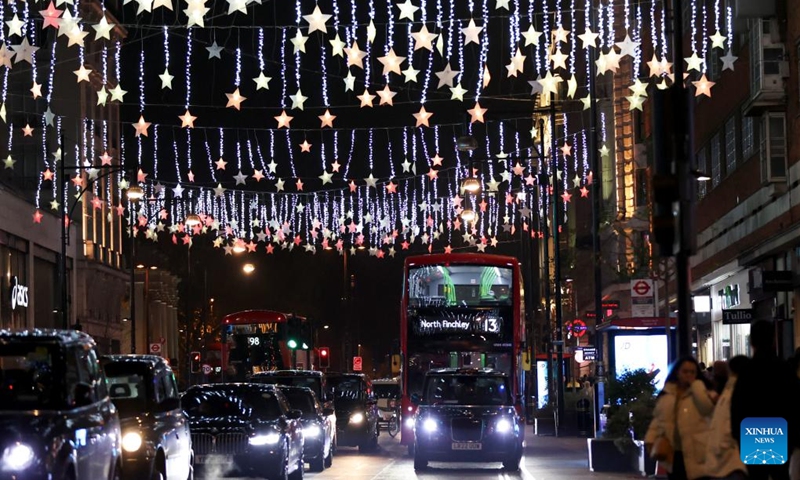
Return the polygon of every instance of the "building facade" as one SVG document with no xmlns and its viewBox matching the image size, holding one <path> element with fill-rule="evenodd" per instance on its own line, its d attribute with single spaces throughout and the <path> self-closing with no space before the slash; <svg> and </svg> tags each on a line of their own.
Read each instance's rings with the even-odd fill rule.
<svg viewBox="0 0 800 480">
<path fill-rule="evenodd" d="M 27 1 L 19 5 L 3 5 L 5 18 L 15 14 L 27 19 L 19 36 L 9 40 L 13 44 L 24 38 L 38 48 L 30 63 L 19 62 L 1 69 L 9 88 L 2 94 L 6 128 L 0 134 L 0 155 L 7 160 L 0 172 L 0 266 L 3 276 L 0 324 L 5 328 L 46 328 L 79 327 L 94 337 L 103 352 L 119 352 L 123 325 L 123 304 L 130 295 L 130 283 L 123 251 L 124 237 L 124 219 L 120 213 L 120 182 L 124 175 L 120 147 L 119 104 L 109 102 L 103 105 L 98 102 L 98 91 L 113 89 L 117 82 L 109 68 L 126 32 L 118 26 L 113 29 L 110 40 L 88 37 L 74 45 L 64 29 L 42 28 L 40 16 Z M 82 1 L 79 7 L 65 5 L 73 16 L 93 25 L 105 16 L 109 23 L 118 24 L 111 11 L 104 10 L 101 1 Z M 66 309 L 62 300 L 61 250 L 65 240 L 67 257 Z M 11 291 L 27 293 L 27 305 L 21 305 L 22 295 L 11 301 Z M 62 214 L 69 218 L 66 238 L 62 238 Z M 82 81 L 73 71 L 87 70 L 87 80 Z"/>
</svg>

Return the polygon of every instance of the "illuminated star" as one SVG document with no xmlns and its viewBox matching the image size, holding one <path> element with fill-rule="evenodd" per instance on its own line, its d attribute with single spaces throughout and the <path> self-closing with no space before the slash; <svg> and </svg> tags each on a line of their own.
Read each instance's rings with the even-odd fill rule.
<svg viewBox="0 0 800 480">
<path fill-rule="evenodd" d="M 241 95 L 238 87 L 233 93 L 227 94 L 228 100 L 226 107 L 231 107 L 240 110 L 241 108 L 241 103 L 247 99 Z"/>
<path fill-rule="evenodd" d="M 256 91 L 263 89 L 269 90 L 269 82 L 271 81 L 271 77 L 264 76 L 264 72 L 260 72 L 259 76 L 253 79 L 256 84 Z"/>
<path fill-rule="evenodd" d="M 522 35 L 525 39 L 525 46 L 535 45 L 539 45 L 539 40 L 543 33 L 536 31 L 533 25 L 530 25 L 527 31 L 522 33 Z"/>
<path fill-rule="evenodd" d="M 661 63 L 654 52 L 652 59 L 646 63 L 650 71 L 650 77 L 656 77 L 660 76 L 662 72 L 662 68 Z"/>
<path fill-rule="evenodd" d="M 371 95 L 367 89 L 365 89 L 364 93 L 361 95 L 357 96 L 361 101 L 361 108 L 368 107 L 372 107 L 373 105 L 373 100 L 375 97 L 375 95 Z"/>
<path fill-rule="evenodd" d="M 303 185 L 304 185 L 301 179 L 298 178 L 296 183 L 296 187 L 297 191 L 303 191 Z"/>
<path fill-rule="evenodd" d="M 242 13 L 247 14 L 247 0 L 227 0 L 229 4 L 227 15 L 231 15 L 238 11 Z"/>
<path fill-rule="evenodd" d="M 547 95 L 552 92 L 557 94 L 558 84 L 564 80 L 558 75 L 552 75 L 551 71 L 547 71 L 547 73 L 545 77 L 536 81 L 542 86 L 542 94 Z"/>
<path fill-rule="evenodd" d="M 101 161 L 101 165 L 104 166 L 110 166 L 112 163 L 113 157 L 111 157 L 107 151 L 105 152 L 104 152 L 102 156 L 99 157 Z"/>
<path fill-rule="evenodd" d="M 439 78 L 439 82 L 437 88 L 440 88 L 444 86 L 453 87 L 453 83 L 454 79 L 460 72 L 459 70 L 452 70 L 449 63 L 448 63 L 444 69 L 440 72 L 435 72 L 435 75 Z"/>
<path fill-rule="evenodd" d="M 162 83 L 162 89 L 172 89 L 172 82 L 174 78 L 169 72 L 168 68 L 165 68 L 164 73 L 160 74 L 159 77 Z"/>
<path fill-rule="evenodd" d="M 338 160 L 333 160 L 335 161 L 331 164 L 331 168 L 332 172 L 339 172 L 341 165 L 342 164 L 339 164 Z"/>
<path fill-rule="evenodd" d="M 629 111 L 637 110 L 642 111 L 643 104 L 646 97 L 635 95 L 625 97 L 629 103 Z"/>
<path fill-rule="evenodd" d="M 383 90 L 377 91 L 378 96 L 380 97 L 380 101 L 379 105 L 386 105 L 393 106 L 393 98 L 397 93 L 391 91 L 387 83 Z"/>
<path fill-rule="evenodd" d="M 584 186 L 580 188 L 581 196 L 581 197 L 586 198 L 588 198 L 589 190 Z"/>
<path fill-rule="evenodd" d="M 18 36 L 22 36 L 22 28 L 26 23 L 20 20 L 17 14 L 15 13 L 12 19 L 5 22 L 8 27 L 8 35 L 11 36 L 17 35 Z"/>
<path fill-rule="evenodd" d="M 332 15 L 327 14 L 323 14 L 318 4 L 312 14 L 308 15 L 304 15 L 303 17 L 309 25 L 308 35 L 316 31 L 320 31 L 324 34 L 327 34 L 327 29 L 326 22 L 330 19 Z"/>
<path fill-rule="evenodd" d="M 587 27 L 584 33 L 577 36 L 582 42 L 584 50 L 590 47 L 597 48 L 597 39 L 599 34 L 595 33 L 589 28 Z"/>
<path fill-rule="evenodd" d="M 85 37 L 89 35 L 89 31 L 83 31 L 79 25 L 75 25 L 67 34 L 68 40 L 68 46 L 78 45 L 83 46 L 84 41 Z"/>
<path fill-rule="evenodd" d="M 171 11 L 173 11 L 173 9 L 172 0 L 154 0 L 153 6 L 153 10 L 154 9 L 161 7 L 165 8 Z"/>
<path fill-rule="evenodd" d="M 417 120 L 416 127 L 424 126 L 429 127 L 429 121 L 433 114 L 434 113 L 427 112 L 423 105 L 418 113 L 413 114 L 414 118 Z"/>
<path fill-rule="evenodd" d="M 212 59 L 214 58 L 221 59 L 221 52 L 225 49 L 217 44 L 216 40 L 214 40 L 211 46 L 205 48 L 208 52 L 208 59 Z"/>
<path fill-rule="evenodd" d="M 617 42 L 616 45 L 620 50 L 620 57 L 630 56 L 631 58 L 635 58 L 637 55 L 637 49 L 639 48 L 640 42 L 633 41 L 627 33 L 625 37 L 622 42 Z"/>
<path fill-rule="evenodd" d="M 438 34 L 434 34 L 429 32 L 426 25 L 423 25 L 419 32 L 413 33 L 411 35 L 415 42 L 414 47 L 414 51 L 415 51 L 421 48 L 424 48 L 432 52 L 433 50 L 432 42 L 438 37 Z"/>
<path fill-rule="evenodd" d="M 196 116 L 192 116 L 188 109 L 187 109 L 183 116 L 179 116 L 178 118 L 182 121 L 182 128 L 194 128 L 194 122 L 197 118 Z"/>
<path fill-rule="evenodd" d="M 15 64 L 19 63 L 23 61 L 33 64 L 32 56 L 39 50 L 39 47 L 35 47 L 31 45 L 26 37 L 24 37 L 19 45 L 12 45 L 11 47 L 15 53 L 15 57 L 14 62 Z"/>
<path fill-rule="evenodd" d="M 112 89 L 108 91 L 111 95 L 111 101 L 116 101 L 123 102 L 124 95 L 128 93 L 127 91 L 123 90 L 119 84 L 118 84 Z"/>
<path fill-rule="evenodd" d="M 406 60 L 406 57 L 398 56 L 394 51 L 392 47 L 389 52 L 383 57 L 378 57 L 378 61 L 383 65 L 383 70 L 382 74 L 387 75 L 391 72 L 401 75 L 401 68 L 402 63 Z"/>
<path fill-rule="evenodd" d="M 456 100 L 463 101 L 464 99 L 464 95 L 468 92 L 460 85 L 462 84 L 458 84 L 453 87 L 450 87 L 451 95 L 451 100 Z"/>
<path fill-rule="evenodd" d="M 95 41 L 104 38 L 108 40 L 111 40 L 110 34 L 116 25 L 108 22 L 105 16 L 96 24 L 91 27 L 95 29 Z"/>
<path fill-rule="evenodd" d="M 509 1 L 511 0 L 496 0 L 495 7 L 496 10 L 504 9 L 509 10 Z"/>
<path fill-rule="evenodd" d="M 7 158 L 3 160 L 5 170 L 6 169 L 13 169 L 16 162 L 9 154 Z"/>
<path fill-rule="evenodd" d="M 304 102 L 309 98 L 302 94 L 301 90 L 299 88 L 295 95 L 290 95 L 289 97 L 292 101 L 292 109 L 304 110 Z"/>
<path fill-rule="evenodd" d="M 225 170 L 226 168 L 227 163 L 224 159 L 220 157 L 216 162 L 214 162 L 216 166 L 216 170 Z"/>
<path fill-rule="evenodd" d="M 470 21 L 467 27 L 461 29 L 462 33 L 465 35 L 464 46 L 474 42 L 480 46 L 480 40 L 479 36 L 482 31 L 484 27 L 478 27 L 475 23 L 474 19 L 470 19 Z"/>
<path fill-rule="evenodd" d="M 569 203 L 571 200 L 572 196 L 573 195 L 568 192 L 565 191 L 561 196 L 564 202 Z"/>
<path fill-rule="evenodd" d="M 300 143 L 301 152 L 308 153 L 310 153 L 312 144 L 310 144 L 307 140 L 303 140 L 305 141 L 301 144 Z"/>
<path fill-rule="evenodd" d="M 321 122 L 321 127 L 319 128 L 323 128 L 328 127 L 333 128 L 333 121 L 335 120 L 336 116 L 332 115 L 327 108 L 324 114 L 324 115 L 317 117 L 319 118 Z"/>
<path fill-rule="evenodd" d="M 376 188 L 376 182 L 378 180 L 374 177 L 372 173 L 371 172 L 368 178 L 364 178 L 364 180 L 369 187 Z"/>
<path fill-rule="evenodd" d="M 219 185 L 212 190 L 214 191 L 216 197 L 222 197 L 226 189 L 222 187 L 220 183 L 217 184 Z"/>
<path fill-rule="evenodd" d="M 388 193 L 393 194 L 397 193 L 396 189 L 397 187 L 398 186 L 391 181 L 387 184 L 385 188 Z"/>
<path fill-rule="evenodd" d="M 721 33 L 717 30 L 714 35 L 710 36 L 709 39 L 712 40 L 712 48 L 718 48 L 725 51 L 725 47 L 724 43 L 727 38 L 726 36 L 721 35 Z"/>
<path fill-rule="evenodd" d="M 407 69 L 403 70 L 403 74 L 405 78 L 405 83 L 413 82 L 416 83 L 417 81 L 417 77 L 420 72 L 412 67 L 414 66 L 410 64 Z"/>
<path fill-rule="evenodd" d="M 633 94 L 637 96 L 647 96 L 647 92 L 646 90 L 648 85 L 647 83 L 643 83 L 637 78 L 632 86 L 629 87 Z"/>
<path fill-rule="evenodd" d="M 711 98 L 711 89 L 716 83 L 708 80 L 705 74 L 703 74 L 700 80 L 691 83 L 696 87 L 696 91 L 695 96 L 705 95 Z"/>
<path fill-rule="evenodd" d="M 28 124 L 26 124 L 26 126 L 22 128 L 23 132 L 23 136 L 32 136 L 33 131 L 34 129 Z"/>
<path fill-rule="evenodd" d="M 328 42 L 332 45 L 332 56 L 337 56 L 344 57 L 344 50 L 345 44 L 341 40 L 337 32 L 336 37 Z"/>
<path fill-rule="evenodd" d="M 484 114 L 489 110 L 485 108 L 481 108 L 480 104 L 477 101 L 475 105 L 472 109 L 466 110 L 471 116 L 470 124 L 471 123 L 479 122 L 484 124 Z"/>
<path fill-rule="evenodd" d="M 399 21 L 405 18 L 413 22 L 415 14 L 420 8 L 412 4 L 410 0 L 406 0 L 405 3 L 396 5 L 400 11 Z"/>
<path fill-rule="evenodd" d="M 262 170 L 259 170 L 255 169 L 252 178 L 259 182 L 265 177 Z"/>
<path fill-rule="evenodd" d="M 41 90 L 42 86 L 34 81 L 33 84 L 32 88 L 30 90 L 34 99 L 36 99 L 42 96 Z"/>
<path fill-rule="evenodd" d="M 236 185 L 246 185 L 247 174 L 245 176 L 241 170 L 233 177 L 236 181 Z"/>
<path fill-rule="evenodd" d="M 320 180 L 322 180 L 322 185 L 325 185 L 329 183 L 332 183 L 332 173 L 330 173 L 326 171 L 324 171 L 322 175 L 319 176 Z"/>
<path fill-rule="evenodd" d="M 276 181 L 276 191 L 284 191 L 284 187 L 285 181 L 282 179 L 278 178 Z"/>
<path fill-rule="evenodd" d="M 291 42 L 294 46 L 294 54 L 297 54 L 299 52 L 306 53 L 305 47 L 308 37 L 303 35 L 301 30 L 299 28 L 295 37 L 291 39 Z"/>
<path fill-rule="evenodd" d="M 524 72 L 524 63 L 526 56 L 522 54 L 520 48 L 518 47 L 515 54 L 511 59 L 511 63 L 515 70 L 515 74 L 512 76 L 516 76 L 516 71 L 517 72 L 522 73 Z M 562 54 L 559 50 L 558 54 L 564 56 L 565 59 L 567 57 Z"/>
<path fill-rule="evenodd" d="M 445 158 L 440 157 L 438 153 L 433 157 L 431 158 L 432 164 L 432 166 L 441 166 L 444 159 Z"/>
<path fill-rule="evenodd" d="M 60 25 L 60 17 L 63 12 L 64 11 L 56 9 L 54 4 L 51 0 L 50 4 L 46 10 L 39 11 L 39 13 L 43 18 L 43 23 L 42 28 L 44 29 L 50 26 L 56 29 L 58 29 Z"/>
<path fill-rule="evenodd" d="M 141 182 L 145 182 L 148 175 L 149 174 L 145 173 L 142 169 L 139 169 L 137 173 L 137 181 L 141 183 Z"/>
<path fill-rule="evenodd" d="M 151 123 L 145 121 L 143 116 L 140 116 L 139 121 L 133 125 L 136 131 L 135 136 L 138 137 L 141 135 L 148 136 L 148 129 L 151 125 Z"/>
<path fill-rule="evenodd" d="M 568 36 L 570 32 L 569 30 L 565 30 L 560 24 L 556 30 L 552 30 L 552 34 L 554 42 L 559 42 L 568 43 Z"/>
<path fill-rule="evenodd" d="M 357 41 L 354 41 L 352 47 L 348 48 L 344 48 L 345 53 L 348 67 L 354 66 L 364 69 L 363 60 L 367 55 L 367 53 L 360 50 Z"/>
<path fill-rule="evenodd" d="M 347 75 L 344 79 L 345 87 L 345 92 L 354 90 L 354 86 L 356 78 L 352 73 L 350 70 Z"/>
<path fill-rule="evenodd" d="M 696 52 L 693 52 L 692 56 L 684 59 L 687 63 L 687 71 L 695 70 L 701 73 L 702 65 L 704 62 L 704 58 L 698 57 Z"/>
<path fill-rule="evenodd" d="M 38 210 L 37 209 L 33 215 L 33 222 L 38 224 L 41 223 L 41 219 L 43 218 L 43 214 Z"/>
</svg>

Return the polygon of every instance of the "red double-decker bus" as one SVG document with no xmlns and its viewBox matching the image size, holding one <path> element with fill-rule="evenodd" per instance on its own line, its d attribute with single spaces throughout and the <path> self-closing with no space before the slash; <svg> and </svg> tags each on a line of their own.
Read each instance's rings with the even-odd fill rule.
<svg viewBox="0 0 800 480">
<path fill-rule="evenodd" d="M 466 253 L 462 254 L 443 254 L 408 257 L 405 261 L 400 333 L 402 360 L 401 372 L 402 390 L 402 444 L 413 444 L 412 419 L 415 409 L 410 399 L 413 394 L 421 394 L 425 372 L 435 368 L 492 368 L 509 375 L 518 412 L 523 414 L 522 401 L 524 384 L 521 365 L 525 333 L 523 310 L 524 292 L 519 263 L 515 258 L 495 255 Z"/>
<path fill-rule="evenodd" d="M 223 381 L 245 381 L 249 375 L 264 371 L 300 368 L 310 368 L 310 349 L 308 345 L 303 346 L 304 338 L 289 339 L 290 325 L 298 329 L 307 321 L 304 317 L 268 310 L 248 310 L 227 315 L 222 320 L 222 342 L 221 355 L 222 377 Z M 295 345 L 290 345 L 290 340 L 294 341 Z"/>
</svg>

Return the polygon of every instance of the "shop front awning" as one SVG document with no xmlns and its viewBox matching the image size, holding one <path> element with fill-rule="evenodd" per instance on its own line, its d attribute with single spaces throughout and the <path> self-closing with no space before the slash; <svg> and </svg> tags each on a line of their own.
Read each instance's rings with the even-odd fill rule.
<svg viewBox="0 0 800 480">
<path fill-rule="evenodd" d="M 658 328 L 664 328 L 666 323 L 666 317 L 631 317 L 629 318 L 615 318 L 602 323 L 596 327 L 596 331 L 625 330 L 642 330 Z M 677 324 L 677 317 L 671 317 L 670 322 L 671 328 L 676 328 Z"/>
</svg>

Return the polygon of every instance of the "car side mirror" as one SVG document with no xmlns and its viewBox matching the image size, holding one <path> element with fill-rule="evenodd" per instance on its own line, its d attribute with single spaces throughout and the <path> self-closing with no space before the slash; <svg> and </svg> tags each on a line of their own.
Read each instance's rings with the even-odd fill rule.
<svg viewBox="0 0 800 480">
<path fill-rule="evenodd" d="M 181 408 L 180 399 L 176 398 L 168 398 L 164 400 L 159 404 L 160 409 L 165 412 L 179 409 Z"/>
<path fill-rule="evenodd" d="M 78 382 L 73 389 L 74 407 L 81 407 L 93 404 L 93 390 L 92 386 L 88 384 L 83 382 Z"/>
<path fill-rule="evenodd" d="M 302 411 L 297 409 L 291 409 L 286 415 L 287 418 L 293 420 L 300 419 L 302 416 Z"/>
<path fill-rule="evenodd" d="M 322 410 L 324 416 L 330 416 L 334 414 L 335 412 L 333 408 L 327 407 Z"/>
<path fill-rule="evenodd" d="M 419 394 L 417 393 L 413 393 L 410 398 L 411 402 L 414 406 L 418 406 L 421 402 L 422 400 Z"/>
</svg>

